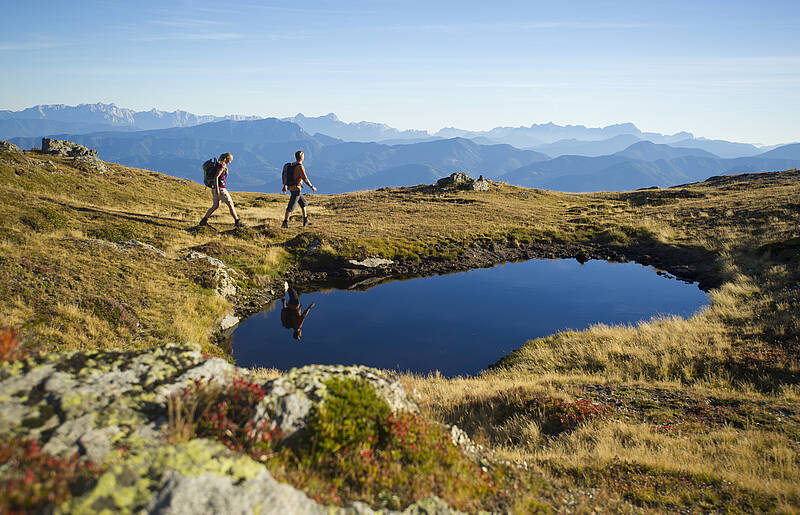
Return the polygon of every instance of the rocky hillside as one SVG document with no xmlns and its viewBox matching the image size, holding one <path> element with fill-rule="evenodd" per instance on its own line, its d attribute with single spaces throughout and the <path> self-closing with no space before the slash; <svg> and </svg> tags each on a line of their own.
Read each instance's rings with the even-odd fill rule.
<svg viewBox="0 0 800 515">
<path fill-rule="evenodd" d="M 0 179 L 9 193 L 0 206 L 0 325 L 11 328 L 0 333 L 0 504 L 5 511 L 59 508 L 72 512 L 110 510 L 192 511 L 316 511 L 329 508 L 357 513 L 386 509 L 418 513 L 494 511 L 795 511 L 800 508 L 800 393 L 797 379 L 800 375 L 800 174 L 796 171 L 719 177 L 674 188 L 574 195 L 471 181 L 309 198 L 314 230 L 304 229 L 294 218 L 288 230 L 279 229 L 286 196 L 232 192 L 247 228 L 235 228 L 227 213 L 217 212 L 208 228 L 195 225 L 210 202 L 207 190 L 190 181 L 101 161 L 75 147 L 28 153 L 3 144 L 0 148 Z M 691 318 L 659 317 L 632 327 L 597 326 L 516 344 L 517 350 L 479 377 L 452 378 L 393 375 L 361 368 L 315 367 L 291 371 L 239 370 L 229 364 L 221 330 L 282 294 L 285 282 L 350 284 L 412 273 L 428 274 L 536 257 L 638 261 L 700 283 L 710 294 L 711 306 Z"/>
</svg>

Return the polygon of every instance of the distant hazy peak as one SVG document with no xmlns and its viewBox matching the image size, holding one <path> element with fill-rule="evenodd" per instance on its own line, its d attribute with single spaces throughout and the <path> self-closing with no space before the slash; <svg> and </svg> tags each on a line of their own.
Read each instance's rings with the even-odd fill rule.
<svg viewBox="0 0 800 515">
<path fill-rule="evenodd" d="M 64 104 L 39 105 L 18 111 L 0 111 L 0 119 L 13 119 L 28 120 L 32 119 L 74 123 L 93 124 L 101 123 L 106 124 L 111 128 L 116 127 L 123 127 L 129 129 L 156 129 L 193 126 L 204 123 L 228 119 L 237 120 L 259 119 L 261 117 L 238 115 L 228 115 L 220 117 L 212 115 L 196 115 L 187 111 L 177 110 L 171 112 L 163 111 L 153 108 L 146 111 L 137 111 L 127 108 L 122 108 L 113 103 L 107 104 L 100 102 L 93 104 L 80 104 L 72 106 Z"/>
</svg>

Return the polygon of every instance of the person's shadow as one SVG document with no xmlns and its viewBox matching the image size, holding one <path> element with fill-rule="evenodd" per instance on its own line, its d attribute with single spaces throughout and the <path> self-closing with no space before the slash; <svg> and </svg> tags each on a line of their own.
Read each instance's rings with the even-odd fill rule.
<svg viewBox="0 0 800 515">
<path fill-rule="evenodd" d="M 282 297 L 282 301 L 281 320 L 282 326 L 288 329 L 293 329 L 292 337 L 296 340 L 300 340 L 302 336 L 302 326 L 311 308 L 315 306 L 315 302 L 312 301 L 310 305 L 305 310 L 301 312 L 302 307 L 300 303 L 300 296 L 292 286 L 288 290 L 288 303 L 285 297 Z"/>
</svg>

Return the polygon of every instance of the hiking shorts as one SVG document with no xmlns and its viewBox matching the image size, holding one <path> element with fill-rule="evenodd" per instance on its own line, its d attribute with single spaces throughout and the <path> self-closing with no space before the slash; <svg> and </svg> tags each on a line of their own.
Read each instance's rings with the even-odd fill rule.
<svg viewBox="0 0 800 515">
<path fill-rule="evenodd" d="M 298 203 L 301 208 L 305 208 L 307 206 L 307 202 L 301 192 L 297 191 L 291 191 L 291 195 L 288 204 L 287 208 L 287 212 L 292 212 Z"/>
<path fill-rule="evenodd" d="M 214 203 L 222 202 L 228 205 L 232 205 L 232 199 L 226 188 L 219 188 L 219 195 L 216 189 L 211 188 L 212 194 L 212 199 Z"/>
</svg>

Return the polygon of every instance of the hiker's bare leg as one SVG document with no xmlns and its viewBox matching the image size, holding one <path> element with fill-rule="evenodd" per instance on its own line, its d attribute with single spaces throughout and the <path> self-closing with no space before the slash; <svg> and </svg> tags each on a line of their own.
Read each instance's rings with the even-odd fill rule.
<svg viewBox="0 0 800 515">
<path fill-rule="evenodd" d="M 305 206 L 301 206 L 301 209 L 303 218 L 307 218 L 307 211 Z"/>
<path fill-rule="evenodd" d="M 219 206 L 219 201 L 217 198 L 213 203 L 211 207 L 206 213 L 204 217 L 206 219 L 208 219 L 216 210 Z"/>
<path fill-rule="evenodd" d="M 230 213 L 234 220 L 238 220 L 239 218 L 237 213 L 235 209 L 233 201 L 231 201 L 226 205 L 228 205 Z"/>
</svg>

